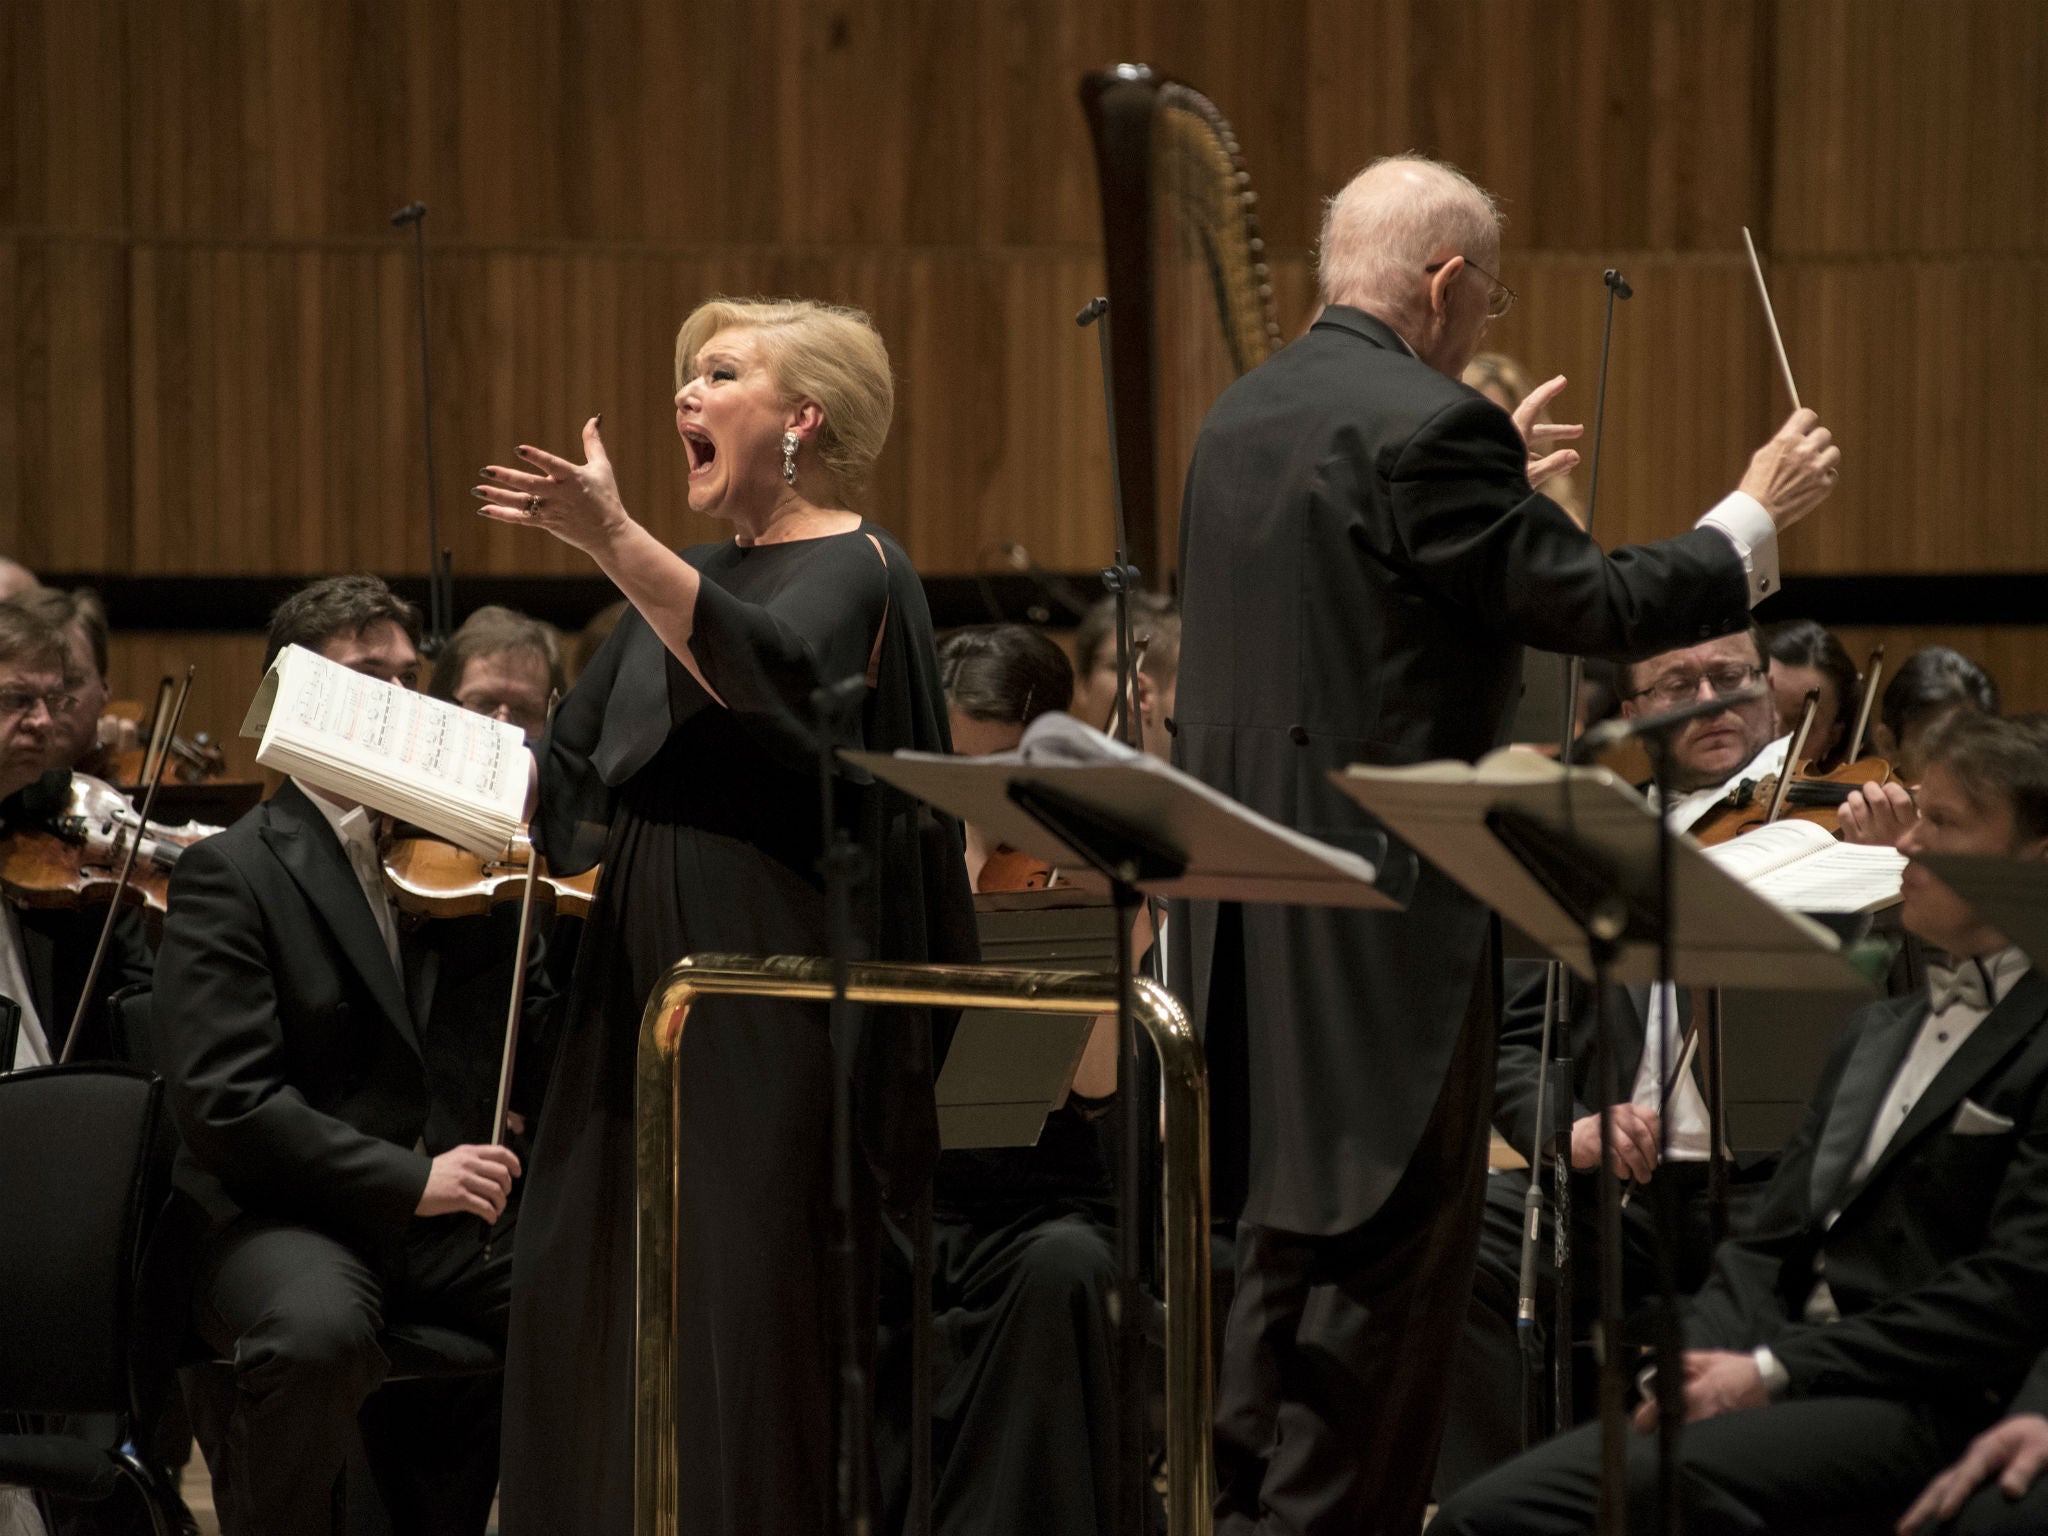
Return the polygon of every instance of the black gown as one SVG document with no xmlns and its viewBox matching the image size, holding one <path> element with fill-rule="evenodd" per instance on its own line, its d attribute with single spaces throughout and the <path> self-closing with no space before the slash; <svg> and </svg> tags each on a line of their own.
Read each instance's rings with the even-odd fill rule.
<svg viewBox="0 0 2048 1536">
<path fill-rule="evenodd" d="M 634 1066 L 643 1006 L 665 968 L 689 952 L 824 953 L 811 695 L 818 686 L 868 671 L 872 685 L 842 740 L 878 750 L 949 750 L 928 611 L 910 560 L 887 534 L 867 523 L 856 533 L 769 546 L 705 545 L 683 553 L 705 578 L 695 612 L 691 654 L 727 707 L 715 704 L 636 612 L 629 612 L 562 705 L 544 748 L 536 841 L 559 870 L 605 865 L 582 942 L 523 1202 L 508 1353 L 501 1511 L 506 1536 L 628 1532 L 632 1513 L 634 1306 Z M 756 1536 L 826 1530 L 832 1509 L 835 1349 L 829 1256 L 831 1047 L 822 1005 L 730 998 L 700 1003 L 680 1045 L 679 1298 L 679 1494 L 691 1531 Z M 875 868 L 857 905 L 865 953 L 888 960 L 973 960 L 977 949 L 957 827 L 865 776 L 841 769 L 837 814 L 860 833 Z M 931 1086 L 938 1020 L 925 1011 L 866 1009 L 841 1054 L 852 1063 L 863 1208 L 907 1207 L 927 1182 L 937 1143 Z"/>
</svg>

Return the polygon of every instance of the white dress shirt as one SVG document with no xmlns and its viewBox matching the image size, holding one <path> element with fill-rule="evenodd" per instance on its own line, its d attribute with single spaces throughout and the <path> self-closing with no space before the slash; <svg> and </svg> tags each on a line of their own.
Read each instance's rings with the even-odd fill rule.
<svg viewBox="0 0 2048 1536">
<path fill-rule="evenodd" d="M 18 912 L 11 903 L 0 901 L 0 943 L 0 995 L 15 1000 L 21 1009 L 18 1034 L 11 1065 L 14 1070 L 51 1064 L 56 1057 L 36 1008 L 26 968 L 24 947 Z"/>
<path fill-rule="evenodd" d="M 395 970 L 402 974 L 397 922 L 383 879 L 382 858 L 378 848 L 377 814 L 361 805 L 345 810 L 318 789 L 294 776 L 293 781 L 305 793 L 333 829 L 343 848 L 381 933 Z"/>
<path fill-rule="evenodd" d="M 1630 1099 L 1639 1109 L 1659 1110 L 1666 1062 L 1674 1062 L 1681 1051 L 1686 1021 L 1677 1019 L 1673 989 L 1664 985 L 1652 990 L 1644 1049 Z M 1665 1130 L 1667 1161 L 1705 1161 L 1710 1155 L 1709 1120 L 1696 1078 L 1689 1070 L 1673 1085 Z M 1674 798 L 1667 820 L 1675 832 L 1689 830 L 1740 781 L 1780 771 L 1791 740 L 1788 735 L 1769 743 L 1721 784 Z M 1649 795 L 1655 804 L 1654 786 Z"/>
<path fill-rule="evenodd" d="M 1931 1008 L 1897 1071 L 1847 1186 L 1851 1191 L 1861 1185 L 1935 1077 L 2029 969 L 2030 958 L 2016 946 L 2008 946 L 1992 955 L 1959 960 L 1957 965 L 1976 967 L 1983 981 L 1984 1003 L 1956 999 L 1938 1010 Z M 1830 1212 L 1828 1220 L 1831 1225 L 1838 1212 Z"/>
</svg>

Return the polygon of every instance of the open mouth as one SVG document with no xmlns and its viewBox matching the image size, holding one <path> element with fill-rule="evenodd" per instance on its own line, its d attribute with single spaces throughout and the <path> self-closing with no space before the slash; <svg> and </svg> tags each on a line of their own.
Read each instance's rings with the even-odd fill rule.
<svg viewBox="0 0 2048 1536">
<path fill-rule="evenodd" d="M 692 479 L 709 470 L 717 456 L 716 446 L 706 434 L 696 428 L 685 428 L 680 432 L 689 460 L 689 474 Z"/>
</svg>

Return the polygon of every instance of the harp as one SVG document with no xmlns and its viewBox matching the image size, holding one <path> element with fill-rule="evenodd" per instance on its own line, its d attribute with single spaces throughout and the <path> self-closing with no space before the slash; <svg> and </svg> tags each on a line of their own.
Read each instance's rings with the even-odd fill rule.
<svg viewBox="0 0 2048 1536">
<path fill-rule="evenodd" d="M 1084 77 L 1079 90 L 1095 147 L 1103 220 L 1106 290 L 1111 301 L 1111 366 L 1118 407 L 1116 454 L 1131 555 L 1152 588 L 1164 590 L 1176 562 L 1181 486 L 1201 421 L 1223 387 L 1270 355 L 1281 343 L 1253 192 L 1234 132 L 1212 102 L 1192 87 L 1140 65 L 1127 64 Z"/>
</svg>

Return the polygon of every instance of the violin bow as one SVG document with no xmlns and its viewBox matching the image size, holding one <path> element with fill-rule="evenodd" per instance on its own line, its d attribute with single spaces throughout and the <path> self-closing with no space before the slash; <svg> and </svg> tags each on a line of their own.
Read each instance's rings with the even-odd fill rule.
<svg viewBox="0 0 2048 1536">
<path fill-rule="evenodd" d="M 197 666 L 189 665 L 174 701 L 166 708 L 166 697 L 173 685 L 168 677 L 160 682 L 154 727 L 145 760 L 145 788 L 135 827 L 128 832 L 117 883 L 58 1059 L 61 1063 L 71 1062 L 81 1036 L 83 1023 L 91 1005 L 110 944 L 112 931 L 121 909 L 121 899 L 128 888 L 158 790 L 170 761 L 170 748 L 191 690 Z"/>
<path fill-rule="evenodd" d="M 492 1121 L 491 1146 L 504 1145 L 525 992 L 532 918 L 542 858 L 532 840 L 532 826 L 530 821 L 527 828 L 527 869 L 521 892 L 514 967 L 499 1079 Z M 547 716 L 550 723 L 559 698 L 559 691 L 550 694 Z"/>
<path fill-rule="evenodd" d="M 1872 651 L 1866 670 L 1855 726 L 1843 762 L 1850 763 L 1860 759 L 1877 693 L 1879 680 L 1883 672 L 1884 646 L 1880 642 Z"/>
<path fill-rule="evenodd" d="M 1779 820 L 1787 803 L 1790 789 L 1817 714 L 1819 689 L 1808 689 L 1805 696 L 1799 725 L 1788 748 L 1786 759 L 1780 770 L 1765 824 L 1775 823 Z"/>
</svg>

